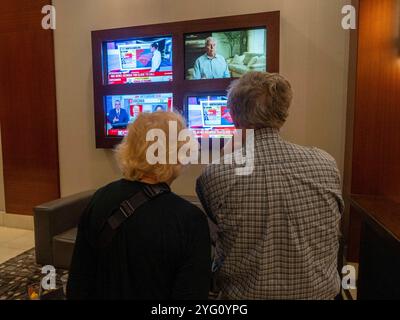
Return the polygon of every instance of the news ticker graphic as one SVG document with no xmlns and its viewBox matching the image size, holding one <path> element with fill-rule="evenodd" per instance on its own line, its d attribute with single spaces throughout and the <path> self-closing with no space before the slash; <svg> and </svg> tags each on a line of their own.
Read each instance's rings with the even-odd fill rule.
<svg viewBox="0 0 400 320">
<path fill-rule="evenodd" d="M 130 71 L 124 72 L 120 71 L 116 72 L 115 71 L 111 71 L 108 76 L 108 81 L 109 85 L 122 84 L 153 82 L 173 81 L 172 75 L 172 71 L 161 71 L 151 72 L 150 69 L 146 69 L 138 71 Z"/>
</svg>

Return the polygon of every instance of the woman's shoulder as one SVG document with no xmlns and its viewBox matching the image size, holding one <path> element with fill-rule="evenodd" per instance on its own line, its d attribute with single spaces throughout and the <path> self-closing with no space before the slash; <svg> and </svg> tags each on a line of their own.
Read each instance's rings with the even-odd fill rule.
<svg viewBox="0 0 400 320">
<path fill-rule="evenodd" d="M 123 179 L 120 179 L 107 184 L 103 186 L 96 190 L 92 197 L 91 202 L 95 205 L 99 205 L 103 207 L 104 203 L 109 204 L 118 204 L 124 200 L 129 198 L 139 187 L 135 184 L 127 181 Z"/>
<path fill-rule="evenodd" d="M 197 220 L 205 217 L 204 212 L 199 207 L 173 192 L 169 192 L 152 200 L 149 205 L 162 211 L 166 210 L 174 213 L 177 217 L 181 217 L 185 219 L 192 219 Z M 114 181 L 98 189 L 93 196 L 93 202 L 101 206 L 107 205 L 112 202 L 118 204 L 128 198 L 138 190 L 139 190 L 141 185 L 122 179 L 120 180 Z"/>
</svg>

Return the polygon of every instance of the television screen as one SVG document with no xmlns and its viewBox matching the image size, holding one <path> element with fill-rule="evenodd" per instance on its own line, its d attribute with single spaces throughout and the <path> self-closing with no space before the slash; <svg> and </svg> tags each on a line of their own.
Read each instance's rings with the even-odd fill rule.
<svg viewBox="0 0 400 320">
<path fill-rule="evenodd" d="M 130 123 L 134 122 L 140 113 L 145 112 L 172 111 L 173 107 L 172 108 L 173 94 L 171 93 L 162 93 L 160 94 L 123 95 L 111 95 L 105 97 L 105 119 L 107 136 L 113 137 L 124 136 L 127 134 L 127 127 Z"/>
<path fill-rule="evenodd" d="M 189 127 L 197 138 L 231 138 L 235 130 L 235 127 L 227 106 L 227 97 L 222 95 L 215 95 L 211 96 L 189 96 L 187 99 L 187 107 L 186 114 L 188 127 Z"/>
<path fill-rule="evenodd" d="M 185 78 L 189 80 L 210 79 L 233 78 L 239 77 L 245 73 L 251 71 L 267 71 L 267 32 L 266 28 L 255 28 L 232 31 L 214 32 L 187 34 L 185 36 Z"/>
<path fill-rule="evenodd" d="M 172 37 L 152 37 L 150 38 L 139 38 L 127 40 L 111 41 L 105 43 L 107 60 L 107 84 L 120 84 L 135 83 L 172 81 Z"/>
</svg>

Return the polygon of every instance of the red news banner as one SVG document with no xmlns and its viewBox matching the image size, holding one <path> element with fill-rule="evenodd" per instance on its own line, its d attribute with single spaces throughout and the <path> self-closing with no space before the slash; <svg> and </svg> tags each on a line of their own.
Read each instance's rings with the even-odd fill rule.
<svg viewBox="0 0 400 320">
<path fill-rule="evenodd" d="M 109 129 L 108 132 L 108 136 L 118 137 L 119 136 L 123 136 L 127 135 L 128 131 L 127 129 Z"/>
<path fill-rule="evenodd" d="M 163 78 L 167 77 L 169 81 L 173 81 L 172 80 L 173 71 L 166 71 L 150 72 L 150 68 L 145 70 L 138 71 L 120 72 L 110 72 L 108 78 L 108 84 L 122 84 L 134 82 L 150 82 L 156 78 Z"/>
</svg>

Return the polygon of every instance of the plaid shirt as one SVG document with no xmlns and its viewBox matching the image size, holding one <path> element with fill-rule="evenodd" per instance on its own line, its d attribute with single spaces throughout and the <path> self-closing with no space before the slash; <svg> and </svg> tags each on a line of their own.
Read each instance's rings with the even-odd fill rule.
<svg viewBox="0 0 400 320">
<path fill-rule="evenodd" d="M 267 128 L 255 130 L 254 141 L 254 169 L 251 175 L 235 175 L 235 166 L 226 164 L 208 166 L 197 182 L 197 194 L 211 220 L 215 221 L 217 229 L 212 236 L 216 242 L 216 263 L 221 264 L 218 274 L 218 281 L 223 295 L 230 299 L 332 299 L 340 292 L 340 279 L 337 268 L 337 262 L 340 233 L 340 221 L 344 206 L 341 194 L 340 176 L 334 159 L 328 153 L 316 148 L 308 148 L 289 143 L 280 138 L 277 130 Z"/>
</svg>

